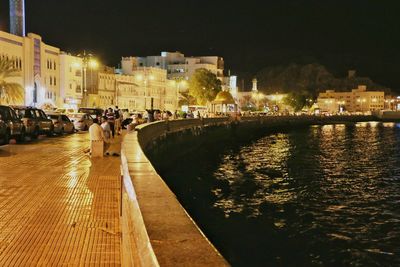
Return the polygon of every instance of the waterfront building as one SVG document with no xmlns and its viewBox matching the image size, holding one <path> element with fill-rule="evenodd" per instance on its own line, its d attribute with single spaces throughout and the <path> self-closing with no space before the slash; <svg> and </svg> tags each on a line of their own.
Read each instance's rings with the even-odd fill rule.
<svg viewBox="0 0 400 267">
<path fill-rule="evenodd" d="M 131 111 L 144 111 L 146 108 L 146 94 L 145 87 L 139 85 L 139 83 L 134 75 L 124 75 L 118 74 L 114 77 L 116 77 L 116 99 L 117 105 L 121 108 L 127 109 Z"/>
<path fill-rule="evenodd" d="M 356 89 L 354 89 L 350 92 L 337 92 L 333 90 L 327 90 L 326 92 L 320 93 L 317 100 L 317 104 L 321 111 L 331 113 L 337 113 L 346 111 L 349 112 L 366 112 L 384 109 L 384 102 L 385 100 L 383 91 L 367 91 L 366 86 L 361 85 Z"/>
<path fill-rule="evenodd" d="M 385 95 L 385 99 L 384 108 L 385 110 L 400 111 L 400 96 L 390 95 Z"/>
<path fill-rule="evenodd" d="M 20 71 L 20 76 L 11 79 L 8 81 L 19 83 L 24 89 L 24 101 L 20 103 L 9 103 L 11 104 L 39 106 L 46 104 L 54 106 L 59 101 L 60 83 L 60 74 L 59 70 L 60 64 L 59 60 L 60 50 L 59 48 L 45 44 L 42 40 L 41 36 L 31 33 L 24 37 L 11 34 L 6 32 L 0 31 L 0 56 L 5 59 L 11 60 Z"/>
<path fill-rule="evenodd" d="M 59 107 L 77 110 L 81 106 L 83 97 L 83 87 L 82 58 L 63 52 L 61 52 L 60 57 L 60 100 L 57 106 Z"/>
<path fill-rule="evenodd" d="M 214 56 L 186 57 L 183 53 L 177 52 L 162 52 L 160 56 L 134 57 L 123 57 L 121 63 L 123 73 L 129 75 L 134 69 L 142 67 L 149 67 L 158 68 L 166 70 L 168 79 L 184 79 L 188 80 L 195 72 L 198 69 L 206 69 L 212 72 L 221 80 L 224 76 L 223 74 L 224 70 L 224 61 L 222 57 Z"/>
<path fill-rule="evenodd" d="M 86 59 L 86 66 L 83 70 L 84 76 L 84 100 L 82 106 L 93 107 L 102 107 L 100 108 L 110 107 L 111 105 L 115 105 L 115 68 L 100 64 L 96 61 L 91 61 Z M 94 63 L 93 66 L 90 66 L 89 61 Z"/>
<path fill-rule="evenodd" d="M 118 104 L 116 100 L 117 95 L 116 92 L 117 87 L 116 86 L 117 82 L 116 75 L 111 72 L 103 71 L 101 72 L 97 72 L 98 87 L 96 91 L 97 91 L 98 95 L 98 101 L 97 106 L 102 108 L 105 109 Z"/>
</svg>

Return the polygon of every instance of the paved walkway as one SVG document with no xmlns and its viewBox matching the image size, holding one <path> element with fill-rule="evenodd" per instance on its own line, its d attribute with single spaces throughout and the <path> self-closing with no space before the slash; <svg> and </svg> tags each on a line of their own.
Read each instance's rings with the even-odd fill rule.
<svg viewBox="0 0 400 267">
<path fill-rule="evenodd" d="M 82 152 L 89 146 L 88 133 L 81 133 L 68 136 L 44 139 L 21 145 L 10 145 L 0 147 L 0 266 L 119 266 L 121 262 L 120 253 L 121 244 L 119 215 L 120 193 L 120 162 L 119 157 L 110 157 L 92 160 Z M 118 143 L 112 149 L 119 150 Z"/>
</svg>

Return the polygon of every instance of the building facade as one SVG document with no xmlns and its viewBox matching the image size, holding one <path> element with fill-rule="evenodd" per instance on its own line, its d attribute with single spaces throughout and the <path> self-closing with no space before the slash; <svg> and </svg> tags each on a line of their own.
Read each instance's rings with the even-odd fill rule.
<svg viewBox="0 0 400 267">
<path fill-rule="evenodd" d="M 59 107 L 77 110 L 81 106 L 83 97 L 83 85 L 82 62 L 82 58 L 75 56 L 62 52 L 60 55 L 60 100 L 57 106 Z"/>
<path fill-rule="evenodd" d="M 134 75 L 116 75 L 117 105 L 122 108 L 128 109 L 132 111 L 144 111 L 146 108 L 146 92 L 144 87 L 138 85 L 138 81 Z"/>
<path fill-rule="evenodd" d="M 350 92 L 336 92 L 333 90 L 328 90 L 324 93 L 320 93 L 317 100 L 317 104 L 321 111 L 330 113 L 351 112 L 366 112 L 371 111 L 380 110 L 384 109 L 385 100 L 384 91 L 368 91 L 365 85 L 361 85 L 356 89 L 354 89 Z"/>
<path fill-rule="evenodd" d="M 11 79 L 8 81 L 19 83 L 24 89 L 24 100 L 20 103 L 9 103 L 11 104 L 39 106 L 46 104 L 54 106 L 60 101 L 60 56 L 60 49 L 46 44 L 42 40 L 41 36 L 31 33 L 24 37 L 15 35 L 0 31 L 0 57 L 13 61 L 16 68 L 20 70 L 20 76 Z"/>
<path fill-rule="evenodd" d="M 146 67 L 158 68 L 166 70 L 168 79 L 184 79 L 188 80 L 195 72 L 196 70 L 201 68 L 209 70 L 221 79 L 224 77 L 224 61 L 222 57 L 214 56 L 189 57 L 185 57 L 185 55 L 179 52 L 162 52 L 160 56 L 136 57 L 123 57 L 121 63 L 123 74 L 131 74 L 132 71 L 137 68 Z"/>
</svg>

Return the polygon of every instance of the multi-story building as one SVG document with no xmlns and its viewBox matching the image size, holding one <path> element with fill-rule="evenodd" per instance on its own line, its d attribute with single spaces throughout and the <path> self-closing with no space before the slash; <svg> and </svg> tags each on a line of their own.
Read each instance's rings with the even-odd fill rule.
<svg viewBox="0 0 400 267">
<path fill-rule="evenodd" d="M 160 56 L 136 57 L 123 57 L 121 62 L 122 68 L 124 74 L 130 74 L 134 69 L 142 67 L 147 67 L 160 68 L 166 70 L 168 79 L 184 79 L 188 80 L 195 72 L 198 69 L 206 69 L 215 74 L 218 78 L 222 79 L 224 70 L 224 61 L 222 57 L 214 56 L 189 57 L 185 57 L 185 55 L 179 52 L 162 52 Z"/>
<path fill-rule="evenodd" d="M 0 58 L 11 60 L 16 68 L 20 70 L 20 75 L 7 81 L 19 83 L 24 90 L 24 100 L 19 103 L 9 103 L 12 104 L 23 104 L 37 106 L 41 106 L 44 104 L 56 105 L 59 100 L 60 84 L 60 71 L 59 73 L 60 63 L 59 59 L 60 51 L 58 48 L 45 44 L 40 36 L 32 33 L 25 37 L 15 35 L 0 31 Z"/>
<path fill-rule="evenodd" d="M 82 103 L 83 93 L 83 87 L 82 58 L 75 56 L 62 52 L 60 55 L 60 94 L 59 103 L 57 103 L 57 106 L 65 108 L 71 108 L 76 110 L 80 107 Z"/>
<path fill-rule="evenodd" d="M 117 105 L 116 100 L 116 76 L 114 73 L 106 72 L 99 72 L 98 74 L 97 72 L 98 88 L 97 90 L 98 94 L 98 106 L 102 108 L 108 108 L 114 105 Z"/>
<path fill-rule="evenodd" d="M 136 77 L 133 75 L 116 75 L 116 97 L 117 105 L 122 108 L 128 109 L 132 111 L 144 111 L 146 108 L 146 96 L 145 87 L 139 86 Z"/>
<path fill-rule="evenodd" d="M 345 111 L 350 112 L 365 112 L 384 109 L 384 103 L 385 99 L 383 91 L 368 91 L 365 85 L 361 85 L 356 89 L 354 89 L 350 92 L 336 92 L 333 90 L 328 90 L 324 93 L 320 93 L 317 100 L 317 105 L 323 112 L 336 113 Z"/>
</svg>

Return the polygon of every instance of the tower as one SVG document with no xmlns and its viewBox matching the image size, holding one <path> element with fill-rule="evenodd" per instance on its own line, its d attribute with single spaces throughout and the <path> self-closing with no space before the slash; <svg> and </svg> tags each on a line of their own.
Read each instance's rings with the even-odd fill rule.
<svg viewBox="0 0 400 267">
<path fill-rule="evenodd" d="M 11 0 L 9 1 L 10 7 L 10 33 L 15 35 L 24 36 L 25 36 L 25 0 Z"/>
<path fill-rule="evenodd" d="M 252 89 L 253 92 L 257 92 L 258 91 L 257 86 L 257 80 L 255 77 L 252 81 L 253 86 Z"/>
</svg>

